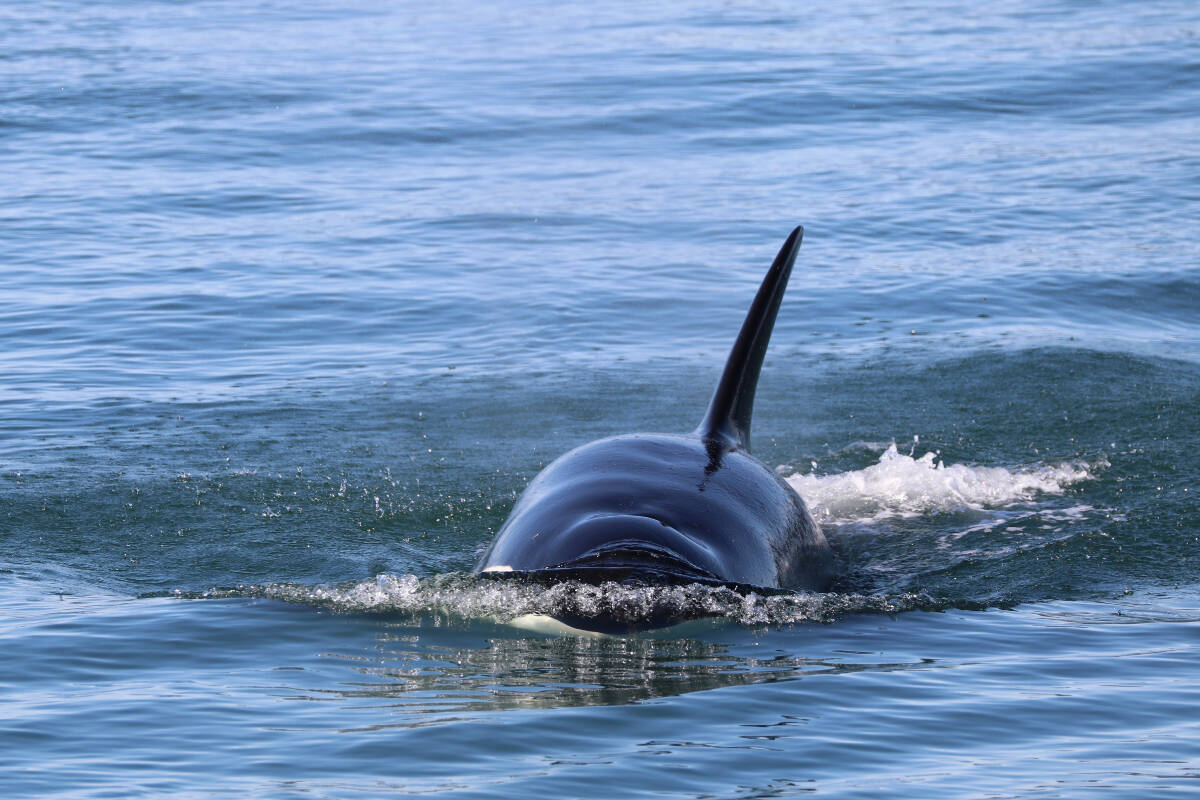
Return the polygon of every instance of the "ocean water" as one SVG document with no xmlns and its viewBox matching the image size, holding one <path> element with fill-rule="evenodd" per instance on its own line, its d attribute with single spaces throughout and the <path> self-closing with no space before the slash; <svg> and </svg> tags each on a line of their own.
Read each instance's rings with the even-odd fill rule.
<svg viewBox="0 0 1200 800">
<path fill-rule="evenodd" d="M 304 2 L 0 3 L 0 797 L 655 797 L 1070 798 L 1200 796 L 1200 15 L 1194 2 L 713 3 L 621 4 Z M 696 426 L 759 279 L 794 224 L 807 232 L 757 392 L 754 452 L 803 494 L 837 551 L 838 580 L 830 593 L 762 596 L 701 589 L 531 588 L 470 578 L 470 570 L 526 482 L 556 455 L 596 437 L 634 431 L 684 432 Z M 692 605 L 711 615 L 678 628 L 625 637 L 548 636 L 510 625 L 517 616 L 579 605 L 635 613 L 661 604 Z"/>
</svg>

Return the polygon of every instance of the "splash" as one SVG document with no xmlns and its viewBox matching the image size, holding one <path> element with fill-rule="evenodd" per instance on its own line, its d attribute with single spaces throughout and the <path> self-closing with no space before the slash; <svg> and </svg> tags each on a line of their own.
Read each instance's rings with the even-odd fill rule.
<svg viewBox="0 0 1200 800">
<path fill-rule="evenodd" d="M 1108 464 L 1063 463 L 1013 471 L 1002 467 L 972 466 L 939 462 L 935 453 L 928 452 L 918 458 L 898 452 L 896 444 L 891 443 L 876 464 L 862 469 L 829 475 L 795 474 L 784 478 L 805 499 L 817 522 L 835 525 L 872 522 L 891 517 L 912 517 L 926 514 L 967 509 L 979 510 L 1001 507 L 1033 499 L 1039 494 L 1061 494 L 1068 486 L 1093 477 L 1094 472 Z"/>
<path fill-rule="evenodd" d="M 633 622 L 660 619 L 699 619 L 750 626 L 773 626 L 832 621 L 851 614 L 893 614 L 907 611 L 983 607 L 987 604 L 933 597 L 924 592 L 894 591 L 883 593 L 834 592 L 739 593 L 726 587 L 625 585 L 611 582 L 597 585 L 569 581 L 546 587 L 513 580 L 490 580 L 460 573 L 429 576 L 383 574 L 367 580 L 319 585 L 280 582 L 174 595 L 189 598 L 259 597 L 313 606 L 339 613 L 385 614 L 420 620 L 422 625 L 458 625 L 468 621 L 511 623 L 528 616 L 589 618 Z M 1023 503 L 1040 503 L 1042 495 L 1061 495 L 1069 486 L 1093 477 L 1107 462 L 1043 465 L 1017 469 L 939 463 L 935 452 L 916 457 L 899 453 L 897 445 L 860 445 L 883 451 L 877 463 L 862 469 L 824 476 L 795 474 L 785 479 L 805 498 L 817 521 L 831 527 L 969 509 L 988 512 L 987 519 L 939 537 L 950 544 L 976 533 L 988 535 L 1038 522 L 1044 529 L 1050 523 L 1078 521 L 1094 509 L 1083 504 L 1057 509 L 1018 507 Z"/>
<path fill-rule="evenodd" d="M 879 595 L 820 593 L 741 594 L 727 588 L 696 585 L 674 586 L 633 586 L 610 583 L 595 585 L 567 581 L 550 587 L 528 585 L 517 581 L 489 580 L 458 573 L 424 578 L 413 575 L 380 575 L 370 580 L 315 586 L 293 583 L 275 583 L 191 593 L 175 592 L 174 596 L 191 599 L 259 597 L 320 607 L 339 613 L 374 613 L 422 618 L 425 625 L 454 624 L 473 619 L 507 623 L 527 615 L 573 615 L 635 621 L 667 614 L 698 619 L 711 619 L 751 626 L 828 622 L 853 613 L 896 613 L 916 609 L 939 610 L 945 607 L 924 594 Z"/>
</svg>

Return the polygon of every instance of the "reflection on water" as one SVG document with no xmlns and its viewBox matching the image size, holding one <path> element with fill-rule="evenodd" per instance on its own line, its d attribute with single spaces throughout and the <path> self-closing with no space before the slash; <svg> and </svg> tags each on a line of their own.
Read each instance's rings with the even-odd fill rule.
<svg viewBox="0 0 1200 800">
<path fill-rule="evenodd" d="M 402 718 L 382 726 L 417 727 L 462 719 L 462 715 L 516 709 L 630 705 L 641 701 L 727 687 L 790 680 L 814 674 L 921 667 L 927 660 L 883 664 L 870 660 L 871 654 L 843 651 L 833 657 L 810 658 L 771 648 L 760 654 L 757 640 L 739 642 L 707 641 L 694 635 L 718 630 L 717 623 L 691 623 L 690 638 L 623 637 L 619 638 L 512 636 L 495 627 L 481 631 L 488 637 L 461 644 L 432 636 L 428 619 L 381 623 L 370 653 L 323 653 L 323 659 L 337 661 L 347 670 L 338 681 L 298 690 L 296 697 L 315 700 L 367 701 L 356 707 L 377 710 L 384 707 Z M 461 641 L 462 629 L 446 633 Z M 736 639 L 749 635 L 744 631 L 731 631 Z"/>
</svg>

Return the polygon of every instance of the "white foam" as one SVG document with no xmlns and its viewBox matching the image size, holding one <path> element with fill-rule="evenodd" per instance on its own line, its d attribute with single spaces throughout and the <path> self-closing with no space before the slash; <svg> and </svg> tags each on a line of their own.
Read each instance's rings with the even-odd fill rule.
<svg viewBox="0 0 1200 800">
<path fill-rule="evenodd" d="M 1039 494 L 1061 494 L 1070 485 L 1091 478 L 1095 470 L 1108 464 L 1063 463 L 1012 470 L 1002 467 L 972 466 L 939 462 L 935 453 L 928 452 L 917 458 L 899 453 L 894 442 L 882 454 L 878 462 L 863 469 L 829 475 L 794 474 L 785 479 L 804 498 L 815 518 L 822 523 L 845 524 L 877 521 L 889 517 L 906 517 L 956 510 L 997 508 L 1032 499 Z"/>
<path fill-rule="evenodd" d="M 816 621 L 827 622 L 849 613 L 894 613 L 915 608 L 939 608 L 943 607 L 923 594 L 873 595 L 800 592 L 774 595 L 740 594 L 728 588 L 695 585 L 681 586 L 628 586 L 611 583 L 596 585 L 567 582 L 547 587 L 514 581 L 480 579 L 460 573 L 428 577 L 383 574 L 369 580 L 316 586 L 293 583 L 277 583 L 210 590 L 200 593 L 174 592 L 178 598 L 211 598 L 262 597 L 326 608 L 339 613 L 381 613 L 412 617 L 424 626 L 457 625 L 466 620 L 497 622 L 546 633 L 565 635 L 592 635 L 561 623 L 546 623 L 563 614 L 610 619 L 643 620 L 662 612 L 678 613 L 679 618 L 713 619 L 747 625 L 782 625 Z"/>
</svg>

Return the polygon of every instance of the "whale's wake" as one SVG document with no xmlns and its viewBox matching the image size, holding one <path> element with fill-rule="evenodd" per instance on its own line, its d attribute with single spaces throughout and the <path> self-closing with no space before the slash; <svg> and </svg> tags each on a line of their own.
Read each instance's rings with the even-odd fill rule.
<svg viewBox="0 0 1200 800">
<path fill-rule="evenodd" d="M 630 586 L 613 583 L 594 585 L 570 581 L 546 587 L 510 581 L 486 580 L 460 573 L 424 578 L 412 575 L 381 575 L 369 580 L 322 586 L 282 583 L 209 590 L 202 593 L 174 593 L 188 599 L 258 597 L 312 605 L 342 613 L 373 613 L 420 619 L 422 625 L 460 624 L 470 620 L 486 620 L 504 623 L 530 616 L 575 616 L 633 623 L 662 616 L 699 619 L 709 618 L 746 625 L 780 625 L 811 621 L 829 622 L 847 613 L 893 613 L 920 608 L 935 609 L 947 607 L 922 594 L 877 596 L 860 594 L 816 593 L 740 594 L 731 589 L 693 584 L 684 586 Z"/>
<path fill-rule="evenodd" d="M 382 574 L 366 580 L 316 586 L 293 583 L 273 583 L 189 593 L 175 592 L 176 596 L 191 598 L 259 597 L 311 605 L 342 613 L 373 613 L 418 618 L 426 625 L 461 624 L 472 619 L 508 622 L 530 615 L 601 617 L 620 622 L 666 616 L 708 618 L 744 625 L 781 625 L 805 622 L 828 622 L 852 613 L 894 613 L 916 609 L 935 610 L 971 604 L 935 598 L 919 591 L 886 594 L 791 592 L 741 594 L 727 588 L 707 586 L 646 586 L 566 582 L 548 587 L 527 585 L 517 581 L 492 581 L 461 573 L 427 576 Z M 988 532 L 987 517 L 998 510 L 1024 506 L 1029 514 L 1087 513 L 1091 507 L 1076 505 L 1065 511 L 1040 508 L 1040 502 L 1061 496 L 1070 486 L 1090 479 L 1109 464 L 1102 458 L 1094 463 L 1075 462 L 1013 469 L 940 463 L 932 452 L 918 457 L 903 455 L 894 444 L 884 448 L 878 462 L 862 469 L 827 475 L 791 475 L 786 479 L 804 496 L 818 521 L 830 530 L 851 527 L 870 532 L 872 522 L 968 510 L 980 513 L 981 520 L 965 521 L 961 533 Z"/>
<path fill-rule="evenodd" d="M 1015 469 L 943 463 L 932 451 L 918 457 L 901 454 L 893 442 L 884 450 L 877 463 L 862 469 L 827 475 L 805 474 L 788 474 L 785 479 L 805 500 L 815 519 L 824 525 L 844 525 L 877 521 L 890 517 L 909 517 L 954 511 L 995 509 L 1033 500 L 1040 495 L 1060 495 L 1071 485 L 1090 479 L 1109 464 L 1103 457 L 1095 463 L 1074 462 Z M 780 471 L 786 473 L 791 470 L 783 466 Z"/>
</svg>

